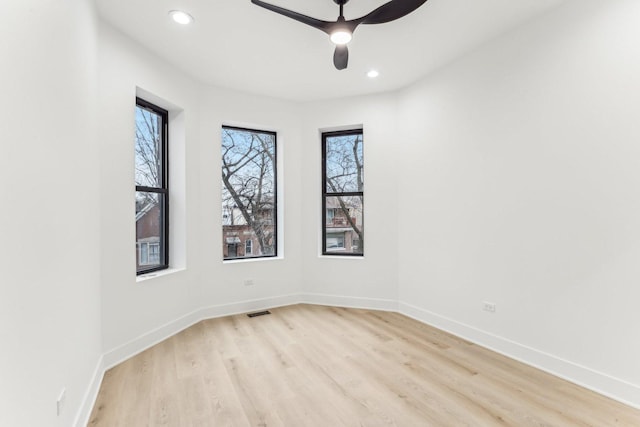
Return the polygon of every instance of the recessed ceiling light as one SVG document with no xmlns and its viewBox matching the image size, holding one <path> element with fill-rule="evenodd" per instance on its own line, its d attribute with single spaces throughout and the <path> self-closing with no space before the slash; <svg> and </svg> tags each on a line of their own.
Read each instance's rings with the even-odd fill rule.
<svg viewBox="0 0 640 427">
<path fill-rule="evenodd" d="M 173 10 L 169 12 L 169 14 L 176 23 L 183 25 L 187 25 L 193 22 L 194 18 L 189 14 L 185 12 L 177 10 Z"/>
<path fill-rule="evenodd" d="M 379 72 L 377 70 L 373 70 L 373 69 L 367 72 L 367 76 L 370 78 L 375 78 L 379 76 Z"/>
</svg>

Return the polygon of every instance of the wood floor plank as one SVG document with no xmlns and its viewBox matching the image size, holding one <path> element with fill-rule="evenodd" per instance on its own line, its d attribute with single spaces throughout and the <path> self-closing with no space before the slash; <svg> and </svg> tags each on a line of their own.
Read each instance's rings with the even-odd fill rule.
<svg viewBox="0 0 640 427">
<path fill-rule="evenodd" d="M 89 425 L 110 427 L 169 426 L 173 427 L 268 426 L 361 426 L 372 427 L 405 426 L 640 426 L 640 411 L 397 313 L 307 305 L 294 305 L 271 310 L 272 314 L 253 318 L 240 315 L 202 321 L 111 369 L 105 375 Z"/>
</svg>

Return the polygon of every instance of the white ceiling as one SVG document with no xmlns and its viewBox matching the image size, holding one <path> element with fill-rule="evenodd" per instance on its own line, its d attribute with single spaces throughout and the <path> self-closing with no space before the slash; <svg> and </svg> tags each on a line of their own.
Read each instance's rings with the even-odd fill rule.
<svg viewBox="0 0 640 427">
<path fill-rule="evenodd" d="M 334 68 L 332 59 L 334 46 L 323 32 L 252 4 L 249 0 L 96 0 L 100 16 L 115 27 L 174 65 L 204 83 L 287 99 L 302 101 L 373 93 L 398 89 L 411 83 L 435 69 L 514 27 L 561 4 L 567 0 L 430 0 L 413 13 L 391 23 L 359 26 L 349 47 L 350 55 L 348 69 L 339 71 Z M 331 0 L 265 0 L 274 4 L 321 19 L 333 21 L 338 17 L 338 6 Z M 351 0 L 345 7 L 345 19 L 357 18 L 384 4 L 387 0 Z M 185 10 L 195 17 L 195 23 L 186 27 L 177 25 L 170 20 L 167 12 L 173 9 Z M 365 74 L 372 67 L 380 72 L 378 79 L 368 79 Z"/>
</svg>

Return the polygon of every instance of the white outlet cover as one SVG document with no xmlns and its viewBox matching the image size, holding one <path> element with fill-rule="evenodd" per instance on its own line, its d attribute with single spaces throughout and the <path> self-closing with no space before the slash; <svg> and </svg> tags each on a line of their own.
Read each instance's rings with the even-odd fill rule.
<svg viewBox="0 0 640 427">
<path fill-rule="evenodd" d="M 483 302 L 483 310 L 488 312 L 495 313 L 496 311 L 496 305 L 495 303 L 487 302 Z"/>
</svg>

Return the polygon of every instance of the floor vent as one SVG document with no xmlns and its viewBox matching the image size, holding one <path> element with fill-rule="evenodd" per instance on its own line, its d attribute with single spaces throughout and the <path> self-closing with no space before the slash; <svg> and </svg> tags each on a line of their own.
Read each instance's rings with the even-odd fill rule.
<svg viewBox="0 0 640 427">
<path fill-rule="evenodd" d="M 266 310 L 264 311 L 256 312 L 247 314 L 247 316 L 251 318 L 254 317 L 260 316 L 267 315 L 271 314 L 270 311 Z"/>
</svg>

